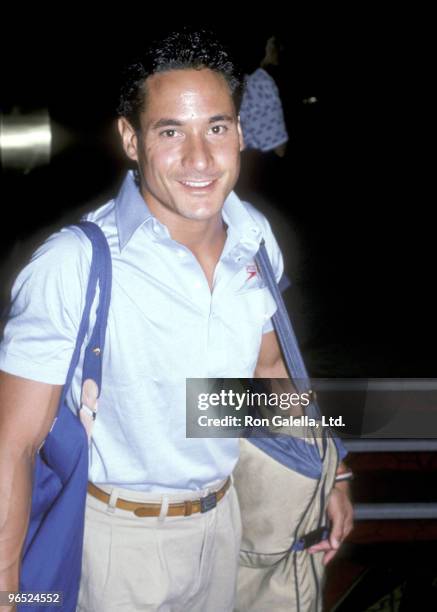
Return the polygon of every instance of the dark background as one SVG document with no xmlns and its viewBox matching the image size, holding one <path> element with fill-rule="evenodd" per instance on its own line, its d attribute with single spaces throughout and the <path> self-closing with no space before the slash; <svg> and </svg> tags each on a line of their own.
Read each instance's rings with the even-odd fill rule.
<svg viewBox="0 0 437 612">
<path fill-rule="evenodd" d="M 430 187 L 433 144 L 431 133 L 434 96 L 430 24 L 432 20 L 417 7 L 413 15 L 410 9 L 371 7 L 321 10 L 313 3 L 306 3 L 306 15 L 267 6 L 245 6 L 243 18 L 236 19 L 237 6 L 204 5 L 198 15 L 208 15 L 197 23 L 214 28 L 234 46 L 246 70 L 253 70 L 261 58 L 264 39 L 276 32 L 287 43 L 283 60 L 275 76 L 281 92 L 290 139 L 286 158 L 263 157 L 263 173 L 251 177 L 251 154 L 243 153 L 242 178 L 236 192 L 259 205 L 272 221 L 286 259 L 286 268 L 294 283 L 285 296 L 311 373 L 315 376 L 364 377 L 435 377 L 435 197 Z M 111 198 L 122 181 L 127 165 L 114 125 L 120 67 L 163 27 L 177 28 L 194 20 L 188 14 L 176 15 L 174 7 L 165 6 L 159 16 L 135 5 L 115 6 L 92 19 L 89 10 L 67 5 L 46 15 L 20 7 L 19 14 L 2 14 L 0 106 L 4 113 L 19 106 L 23 111 L 48 106 L 52 120 L 54 157 L 51 164 L 24 175 L 1 172 L 2 222 L 0 285 L 1 306 L 6 303 L 12 279 L 38 242 L 55 229 Z M 345 604 L 340 610 L 363 610 L 380 594 L 409 577 L 402 610 L 435 608 L 430 602 L 435 595 L 435 521 L 360 522 L 328 572 L 326 601 L 335 601 L 362 571 L 367 572 L 353 604 Z M 353 454 L 349 461 L 357 476 L 353 490 L 355 502 L 394 501 L 431 501 L 435 491 L 435 460 L 431 453 L 398 454 Z M 318 97 L 315 105 L 302 104 L 310 96 Z"/>
<path fill-rule="evenodd" d="M 246 70 L 253 69 L 262 57 L 264 40 L 274 32 L 281 36 L 286 46 L 282 63 L 275 76 L 281 91 L 290 139 L 286 158 L 265 157 L 263 183 L 254 195 L 247 191 L 248 180 L 242 181 L 241 196 L 249 196 L 271 218 L 287 260 L 287 270 L 295 282 L 286 295 L 311 372 L 317 376 L 435 377 L 434 339 L 433 198 L 425 189 L 427 170 L 425 113 L 430 105 L 424 73 L 427 55 L 426 16 L 372 13 L 316 13 L 299 18 L 284 12 L 236 21 L 232 13 L 199 22 L 208 27 L 214 27 L 235 49 Z M 11 281 L 33 245 L 50 230 L 78 216 L 82 209 L 97 206 L 113 196 L 127 168 L 114 123 L 120 67 L 163 27 L 177 28 L 193 19 L 176 17 L 169 9 L 166 19 L 119 10 L 92 24 L 85 15 L 51 15 L 50 22 L 28 15 L 7 20 L 2 44 L 1 107 L 5 113 L 15 106 L 25 110 L 48 106 L 52 120 L 54 155 L 51 164 L 24 175 L 2 172 L 2 295 L 5 302 Z M 315 95 L 318 103 L 310 105 L 301 101 Z M 242 173 L 250 171 L 244 153 Z"/>
</svg>

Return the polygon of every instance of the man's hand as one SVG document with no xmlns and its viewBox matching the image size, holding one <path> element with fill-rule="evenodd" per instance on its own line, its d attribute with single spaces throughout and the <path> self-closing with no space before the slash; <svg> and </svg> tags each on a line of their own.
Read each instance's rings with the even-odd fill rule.
<svg viewBox="0 0 437 612">
<path fill-rule="evenodd" d="M 336 554 L 342 542 L 352 530 L 353 526 L 353 509 L 350 497 L 350 490 L 348 481 L 346 481 L 336 483 L 329 496 L 327 508 L 327 514 L 332 524 L 329 538 L 309 548 L 308 552 L 312 554 L 317 552 L 324 551 L 323 562 L 325 566 Z"/>
</svg>

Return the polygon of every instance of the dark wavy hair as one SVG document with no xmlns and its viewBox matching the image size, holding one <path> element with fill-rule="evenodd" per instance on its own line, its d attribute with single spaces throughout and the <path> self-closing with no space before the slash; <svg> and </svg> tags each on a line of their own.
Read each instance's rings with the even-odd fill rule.
<svg viewBox="0 0 437 612">
<path fill-rule="evenodd" d="M 229 49 L 217 39 L 215 34 L 209 30 L 184 27 L 181 31 L 172 32 L 150 44 L 141 55 L 130 64 L 124 68 L 117 109 L 117 114 L 127 118 L 135 130 L 140 130 L 140 114 L 144 110 L 147 96 L 146 79 L 155 73 L 173 70 L 208 68 L 222 74 L 228 84 L 237 112 L 240 106 L 243 84 L 243 79 L 241 71 L 234 60 Z"/>
</svg>

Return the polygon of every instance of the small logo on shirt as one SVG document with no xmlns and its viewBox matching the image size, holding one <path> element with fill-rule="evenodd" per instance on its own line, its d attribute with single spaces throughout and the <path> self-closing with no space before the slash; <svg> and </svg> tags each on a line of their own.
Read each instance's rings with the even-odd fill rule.
<svg viewBox="0 0 437 612">
<path fill-rule="evenodd" d="M 247 280 L 248 281 L 257 275 L 257 270 L 256 265 L 252 264 L 246 266 L 246 271 L 248 275 Z"/>
</svg>

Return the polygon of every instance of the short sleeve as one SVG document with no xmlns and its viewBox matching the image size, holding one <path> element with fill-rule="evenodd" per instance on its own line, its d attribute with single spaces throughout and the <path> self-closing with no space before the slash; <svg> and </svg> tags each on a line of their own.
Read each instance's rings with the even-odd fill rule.
<svg viewBox="0 0 437 612">
<path fill-rule="evenodd" d="M 67 227 L 53 234 L 33 253 L 29 262 L 19 273 L 12 286 L 9 312 L 0 346 L 0 369 L 15 375 L 50 384 L 65 384 L 66 378 L 75 344 L 84 305 L 92 252 L 92 247 L 87 238 L 79 228 Z"/>
</svg>

